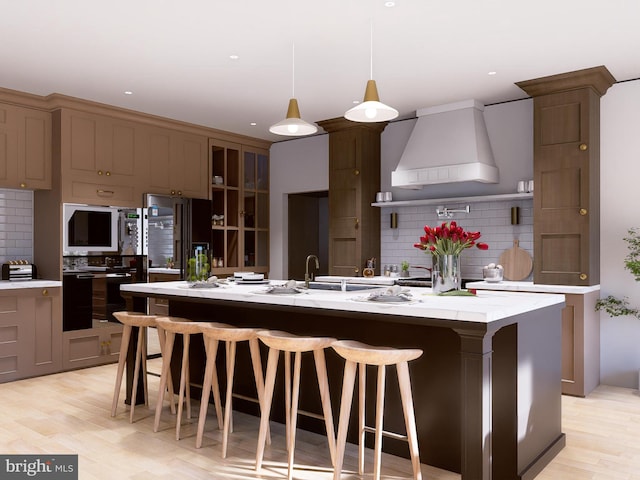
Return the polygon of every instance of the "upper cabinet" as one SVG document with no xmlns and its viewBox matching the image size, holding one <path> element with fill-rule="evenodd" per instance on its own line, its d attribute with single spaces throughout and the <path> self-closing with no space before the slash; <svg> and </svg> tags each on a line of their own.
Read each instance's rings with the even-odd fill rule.
<svg viewBox="0 0 640 480">
<path fill-rule="evenodd" d="M 210 138 L 212 221 L 212 261 L 220 274 L 228 274 L 240 270 L 248 270 L 267 274 L 269 266 L 269 157 L 266 149 L 238 144 Z"/>
<path fill-rule="evenodd" d="M 143 133 L 135 123 L 94 114 L 65 109 L 60 112 L 60 143 L 63 202 L 101 204 L 136 207 L 141 200 L 141 196 L 137 195 L 136 185 L 143 172 L 141 166 L 145 159 L 145 149 Z"/>
<path fill-rule="evenodd" d="M 597 285 L 600 281 L 599 275 L 600 199 L 600 98 L 616 80 L 604 66 L 517 83 L 521 88 L 534 98 L 534 176 L 535 186 L 533 206 L 534 210 L 534 284 Z"/>
<path fill-rule="evenodd" d="M 0 104 L 0 187 L 32 190 L 43 189 L 51 189 L 51 117 L 50 113 L 34 109 L 10 105 Z"/>
<path fill-rule="evenodd" d="M 144 193 L 154 193 L 208 199 L 207 137 L 153 126 L 140 122 L 110 116 L 67 109 L 59 111 L 60 118 L 60 142 L 63 202 L 102 204 L 126 207 L 140 207 Z"/>
<path fill-rule="evenodd" d="M 208 137 L 171 130 L 158 128 L 150 128 L 148 132 L 149 156 L 144 182 L 148 185 L 147 193 L 153 193 L 207 199 L 209 183 L 207 150 L 208 146 Z"/>
</svg>

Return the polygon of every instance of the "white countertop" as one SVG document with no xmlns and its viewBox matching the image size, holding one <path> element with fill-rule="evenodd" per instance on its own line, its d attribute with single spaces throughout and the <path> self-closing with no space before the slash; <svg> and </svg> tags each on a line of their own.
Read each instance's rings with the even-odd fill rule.
<svg viewBox="0 0 640 480">
<path fill-rule="evenodd" d="M 362 277 L 334 276 L 316 276 L 314 281 L 319 282 L 324 282 L 339 283 L 343 280 L 345 280 L 349 283 L 359 284 L 378 285 L 393 285 L 395 281 L 395 278 L 384 276 Z"/>
<path fill-rule="evenodd" d="M 343 292 L 339 291 L 309 290 L 299 294 L 277 295 L 266 293 L 267 285 L 224 285 L 213 289 L 197 288 L 190 288 L 188 284 L 183 282 L 172 282 L 138 283 L 121 285 L 121 291 L 204 299 L 226 300 L 275 305 L 294 306 L 371 313 L 401 315 L 406 316 L 489 323 L 534 310 L 564 303 L 564 295 L 517 292 L 481 291 L 475 296 L 434 296 L 430 288 L 408 288 L 415 300 L 405 303 L 384 303 L 368 301 L 367 297 L 373 290 Z M 271 285 L 283 285 L 284 281 L 272 280 Z"/>
<path fill-rule="evenodd" d="M 511 281 L 492 282 L 480 281 L 478 282 L 470 282 L 465 285 L 466 288 L 474 289 L 507 291 L 520 292 L 549 293 L 576 294 L 584 294 L 600 290 L 600 285 L 590 286 L 553 285 L 539 284 L 534 284 L 533 282 Z"/>
<path fill-rule="evenodd" d="M 47 288 L 62 287 L 62 281 L 40 280 L 26 280 L 14 281 L 4 280 L 0 282 L 0 290 L 20 289 L 35 288 Z"/>
</svg>

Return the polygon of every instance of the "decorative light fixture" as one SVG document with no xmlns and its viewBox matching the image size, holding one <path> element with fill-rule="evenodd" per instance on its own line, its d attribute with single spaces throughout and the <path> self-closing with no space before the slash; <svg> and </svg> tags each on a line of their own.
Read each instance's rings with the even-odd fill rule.
<svg viewBox="0 0 640 480">
<path fill-rule="evenodd" d="M 375 80 L 373 80 L 373 23 L 371 20 L 370 31 L 370 78 L 367 83 L 363 102 L 352 108 L 345 113 L 344 117 L 349 120 L 357 122 L 378 122 L 387 121 L 395 118 L 399 115 L 398 111 L 391 107 L 380 102 Z"/>
<path fill-rule="evenodd" d="M 292 49 L 293 64 L 292 73 L 292 97 L 289 102 L 286 118 L 270 127 L 269 131 L 275 134 L 289 136 L 300 136 L 309 135 L 317 132 L 317 127 L 301 119 L 300 113 L 297 100 L 295 96 L 295 44 Z"/>
</svg>

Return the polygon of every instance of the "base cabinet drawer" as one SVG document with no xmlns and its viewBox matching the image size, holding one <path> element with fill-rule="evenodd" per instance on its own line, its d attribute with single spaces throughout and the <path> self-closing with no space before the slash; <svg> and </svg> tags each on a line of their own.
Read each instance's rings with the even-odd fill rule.
<svg viewBox="0 0 640 480">
<path fill-rule="evenodd" d="M 62 367 L 61 342 L 62 321 L 60 288 L 40 288 L 15 289 L 0 291 L 0 383 L 10 381 L 58 372 Z"/>
<path fill-rule="evenodd" d="M 104 326 L 96 327 L 88 329 L 63 332 L 63 357 L 62 362 L 64 370 L 87 367 L 109 363 L 113 363 L 118 361 L 123 329 L 122 325 L 110 322 Z"/>
</svg>

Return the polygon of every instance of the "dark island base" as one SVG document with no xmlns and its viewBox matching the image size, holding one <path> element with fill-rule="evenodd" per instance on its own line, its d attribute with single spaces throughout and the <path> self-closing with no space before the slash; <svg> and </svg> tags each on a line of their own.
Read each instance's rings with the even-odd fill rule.
<svg viewBox="0 0 640 480">
<path fill-rule="evenodd" d="M 226 322 L 234 325 L 283 330 L 298 334 L 361 340 L 369 344 L 423 349 L 424 355 L 410 364 L 421 462 L 458 473 L 462 470 L 463 419 L 474 416 L 463 411 L 462 398 L 461 337 L 450 328 L 418 324 L 421 319 L 348 312 L 215 301 L 177 300 L 171 297 L 169 314 L 196 320 Z M 481 478 L 525 480 L 534 478 L 565 444 L 564 434 L 560 433 L 560 322 L 556 319 L 557 309 L 548 308 L 526 314 L 537 319 L 503 326 L 492 336 L 492 457 L 490 474 L 478 464 L 462 475 L 464 479 Z M 384 430 L 401 433 L 405 431 L 395 370 L 389 367 L 385 403 Z M 302 361 L 300 409 L 320 414 L 321 410 L 314 365 L 310 357 Z M 257 398 L 247 347 L 238 348 L 233 392 Z M 338 418 L 344 361 L 332 351 L 327 351 L 327 364 L 334 419 Z M 195 337 L 191 347 L 191 383 L 201 383 L 205 359 L 202 342 Z M 530 369 L 545 378 L 530 378 L 529 392 L 519 392 L 518 367 L 530 354 L 537 364 Z M 284 423 L 284 377 L 282 371 L 278 374 L 271 419 Z M 367 390 L 367 425 L 374 423 L 375 370 L 370 369 Z M 408 458 L 408 448 L 405 442 L 384 438 L 384 451 Z M 301 415 L 298 427 L 325 434 L 323 421 Z M 348 441 L 355 443 L 357 439 L 357 394 L 354 399 Z M 233 408 L 259 415 L 258 405 L 237 398 Z M 526 437 L 518 440 L 518 419 L 524 412 L 528 417 Z M 181 343 L 176 341 L 173 366 L 176 379 L 181 355 Z M 223 355 L 219 355 L 218 370 L 222 389 L 226 383 Z M 518 395 L 529 395 L 525 413 L 518 404 Z M 539 352 L 547 342 L 549 355 Z M 557 388 L 548 378 L 558 376 Z M 263 367 L 266 363 L 266 349 L 262 349 Z M 368 446 L 373 447 L 373 438 L 368 439 Z"/>
</svg>

